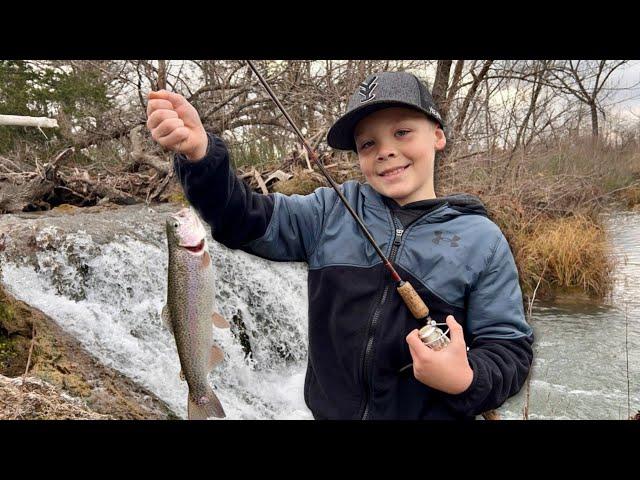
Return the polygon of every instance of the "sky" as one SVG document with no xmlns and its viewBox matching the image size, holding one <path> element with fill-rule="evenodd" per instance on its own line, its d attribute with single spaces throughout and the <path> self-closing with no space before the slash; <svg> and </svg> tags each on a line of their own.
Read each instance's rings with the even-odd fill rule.
<svg viewBox="0 0 640 480">
<path fill-rule="evenodd" d="M 621 87 L 630 87 L 635 86 L 630 90 L 617 92 L 616 104 L 611 107 L 614 111 L 619 113 L 623 119 L 631 121 L 640 121 L 640 60 L 633 60 L 618 72 L 614 72 L 615 77 L 612 82 L 612 85 L 617 83 Z"/>
</svg>

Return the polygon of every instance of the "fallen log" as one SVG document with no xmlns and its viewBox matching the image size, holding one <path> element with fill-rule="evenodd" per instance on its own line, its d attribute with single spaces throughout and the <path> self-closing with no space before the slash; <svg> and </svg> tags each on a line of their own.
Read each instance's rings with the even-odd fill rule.
<svg viewBox="0 0 640 480">
<path fill-rule="evenodd" d="M 280 181 L 285 181 L 293 177 L 293 175 L 292 174 L 288 174 L 284 172 L 281 170 L 276 170 L 276 171 L 270 174 L 264 182 L 267 187 L 271 181 L 275 179 L 279 180 Z"/>
<path fill-rule="evenodd" d="M 67 148 L 59 153 L 52 161 L 41 166 L 37 166 L 37 175 L 25 183 L 19 184 L 16 182 L 7 183 L 7 182 L 0 183 L 0 212 L 7 213 L 23 211 L 31 206 L 40 208 L 42 207 L 47 208 L 51 206 L 44 200 L 49 194 L 51 194 L 58 183 L 58 169 L 63 160 L 67 158 L 74 152 L 74 148 Z"/>
<path fill-rule="evenodd" d="M 52 119 L 45 117 L 32 117 L 28 116 L 6 115 L 0 115 L 0 125 L 11 126 L 22 126 L 44 128 L 58 128 L 58 123 L 56 119 Z"/>
<path fill-rule="evenodd" d="M 69 176 L 63 176 L 65 187 L 74 193 L 79 196 L 84 196 L 86 203 L 92 203 L 96 202 L 100 199 L 107 197 L 113 203 L 124 205 L 132 205 L 140 202 L 140 199 L 118 188 L 108 185 L 105 181 L 93 180 L 85 170 L 81 175 Z"/>
</svg>

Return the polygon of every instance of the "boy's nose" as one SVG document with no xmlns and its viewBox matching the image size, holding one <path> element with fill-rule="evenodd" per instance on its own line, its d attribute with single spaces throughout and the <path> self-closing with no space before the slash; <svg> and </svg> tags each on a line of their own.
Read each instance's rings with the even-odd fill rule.
<svg viewBox="0 0 640 480">
<path fill-rule="evenodd" d="M 377 160 L 382 161 L 392 158 L 396 158 L 396 153 L 394 149 L 389 147 L 383 147 L 378 150 Z"/>
</svg>

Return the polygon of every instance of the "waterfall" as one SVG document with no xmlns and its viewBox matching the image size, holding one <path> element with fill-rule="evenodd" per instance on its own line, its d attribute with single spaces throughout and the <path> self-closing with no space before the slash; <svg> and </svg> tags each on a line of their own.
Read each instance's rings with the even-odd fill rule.
<svg viewBox="0 0 640 480">
<path fill-rule="evenodd" d="M 7 249 L 2 260 L 2 281 L 15 297 L 43 311 L 79 340 L 83 346 L 105 364 L 121 372 L 147 388 L 168 404 L 177 415 L 186 418 L 187 384 L 179 379 L 180 364 L 173 337 L 163 324 L 159 314 L 166 299 L 167 277 L 167 250 L 164 224 L 167 213 L 177 211 L 181 207 L 164 205 L 159 207 L 135 206 L 110 211 L 60 216 L 33 216 L 31 220 L 20 219 L 16 225 L 32 236 L 32 247 L 27 254 L 18 254 L 18 245 Z M 272 262 L 224 247 L 209 236 L 209 249 L 216 277 L 216 301 L 220 314 L 233 325 L 230 329 L 214 329 L 214 337 L 225 353 L 225 361 L 209 375 L 209 379 L 226 412 L 228 419 L 312 419 L 311 414 L 304 402 L 303 388 L 307 354 L 307 270 L 305 264 Z M 11 241 L 17 242 L 21 235 L 12 235 Z"/>
</svg>

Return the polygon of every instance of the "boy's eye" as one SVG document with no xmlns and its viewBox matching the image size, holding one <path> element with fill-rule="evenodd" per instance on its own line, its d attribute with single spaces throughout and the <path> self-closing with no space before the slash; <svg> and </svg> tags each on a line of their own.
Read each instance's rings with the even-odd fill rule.
<svg viewBox="0 0 640 480">
<path fill-rule="evenodd" d="M 409 130 L 403 129 L 402 130 L 398 130 L 396 133 L 396 135 L 400 136 L 404 136 L 410 132 Z"/>
<path fill-rule="evenodd" d="M 364 141 L 359 147 L 360 150 L 362 150 L 369 147 L 369 146 L 373 145 L 373 142 L 371 141 Z"/>
</svg>

